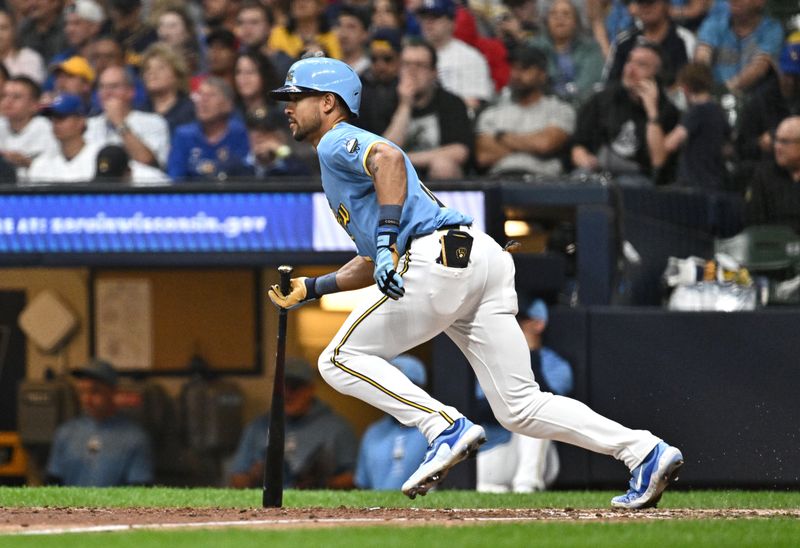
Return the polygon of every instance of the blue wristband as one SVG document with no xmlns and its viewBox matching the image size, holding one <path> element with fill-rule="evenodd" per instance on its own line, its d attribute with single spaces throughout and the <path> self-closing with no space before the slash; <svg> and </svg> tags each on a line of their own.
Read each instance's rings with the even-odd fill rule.
<svg viewBox="0 0 800 548">
<path fill-rule="evenodd" d="M 332 272 L 322 276 L 314 278 L 308 278 L 305 280 L 306 292 L 307 290 L 306 300 L 316 299 L 326 294 L 335 293 L 340 291 L 336 282 L 336 272 Z"/>
<path fill-rule="evenodd" d="M 402 212 L 402 205 L 379 205 L 378 222 L 378 233 L 383 233 L 390 232 L 399 233 L 400 227 L 400 220 Z"/>
</svg>

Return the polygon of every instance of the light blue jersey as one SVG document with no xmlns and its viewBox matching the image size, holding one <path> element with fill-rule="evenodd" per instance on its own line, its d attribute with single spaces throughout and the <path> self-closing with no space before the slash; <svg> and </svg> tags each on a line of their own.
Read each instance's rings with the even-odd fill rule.
<svg viewBox="0 0 800 548">
<path fill-rule="evenodd" d="M 317 147 L 323 187 L 330 206 L 338 222 L 348 233 L 355 243 L 359 254 L 374 260 L 376 252 L 376 234 L 379 207 L 373 181 L 366 166 L 366 159 L 373 145 L 381 141 L 401 150 L 382 137 L 345 123 L 339 123 L 323 136 Z M 455 210 L 447 208 L 422 184 L 408 157 L 403 152 L 407 174 L 407 195 L 403 207 L 397 244 L 398 253 L 404 253 L 413 238 L 429 234 L 444 226 L 472 224 L 472 218 Z"/>
</svg>

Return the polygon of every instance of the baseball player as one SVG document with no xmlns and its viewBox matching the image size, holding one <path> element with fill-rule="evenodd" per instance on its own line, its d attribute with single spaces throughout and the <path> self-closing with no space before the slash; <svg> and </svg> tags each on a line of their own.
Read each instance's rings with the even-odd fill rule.
<svg viewBox="0 0 800 548">
<path fill-rule="evenodd" d="M 358 116 L 362 82 L 347 64 L 330 58 L 312 57 L 295 62 L 287 73 L 285 84 L 271 93 L 275 99 L 283 101 L 294 139 L 311 143 L 317 149 L 324 191 L 336 220 L 355 242 L 358 255 L 336 271 L 316 278 L 293 278 L 288 295 L 273 285 L 268 295 L 277 306 L 288 309 L 329 293 L 372 286 L 372 292 L 355 308 L 318 360 L 322 377 L 338 391 L 358 398 L 394 416 L 401 423 L 419 428 L 430 444 L 424 460 L 401 488 L 409 498 L 425 494 L 442 480 L 450 468 L 474 453 L 485 440 L 485 432 L 454 408 L 434 399 L 389 363 L 391 359 L 445 331 L 469 360 L 498 421 L 511 432 L 569 443 L 622 460 L 633 473 L 628 492 L 611 500 L 613 506 L 628 508 L 654 507 L 683 464 L 682 452 L 645 430 L 631 430 L 594 412 L 581 402 L 540 391 L 532 373 L 528 348 L 515 316 L 517 309 L 513 258 L 490 237 L 471 226 L 472 218 L 445 206 L 422 184 L 404 151 L 386 139 L 348 124 L 349 118 Z"/>
</svg>

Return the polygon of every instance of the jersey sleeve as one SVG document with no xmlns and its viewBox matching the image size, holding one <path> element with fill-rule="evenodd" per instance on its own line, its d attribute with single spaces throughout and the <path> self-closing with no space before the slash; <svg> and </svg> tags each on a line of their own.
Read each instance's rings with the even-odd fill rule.
<svg viewBox="0 0 800 548">
<path fill-rule="evenodd" d="M 324 153 L 332 166 L 343 174 L 351 174 L 357 176 L 372 176 L 366 165 L 367 158 L 373 146 L 379 142 L 389 143 L 389 141 L 371 133 L 352 127 L 352 129 L 337 134 L 335 138 L 325 144 Z"/>
</svg>

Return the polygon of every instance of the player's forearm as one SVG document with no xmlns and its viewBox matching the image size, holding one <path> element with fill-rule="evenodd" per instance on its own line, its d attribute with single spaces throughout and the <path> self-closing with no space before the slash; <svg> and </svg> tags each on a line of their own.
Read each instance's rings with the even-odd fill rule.
<svg viewBox="0 0 800 548">
<path fill-rule="evenodd" d="M 336 285 L 339 291 L 349 291 L 363 288 L 374 284 L 373 274 L 374 268 L 373 263 L 361 256 L 357 256 L 341 267 L 336 273 Z"/>
</svg>

